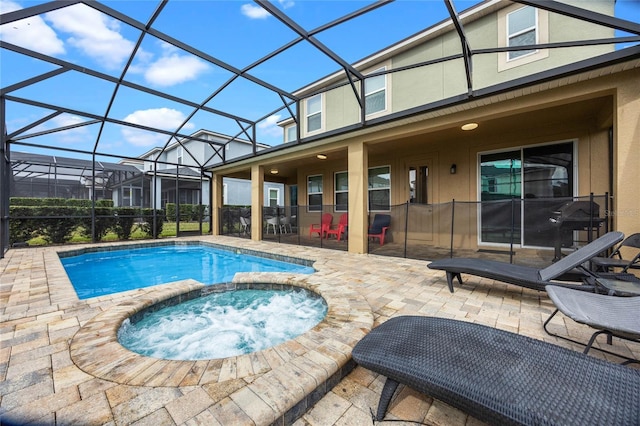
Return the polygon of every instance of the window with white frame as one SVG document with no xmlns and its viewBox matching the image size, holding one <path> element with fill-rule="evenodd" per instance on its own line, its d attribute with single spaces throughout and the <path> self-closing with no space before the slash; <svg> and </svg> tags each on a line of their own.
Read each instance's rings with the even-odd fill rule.
<svg viewBox="0 0 640 426">
<path fill-rule="evenodd" d="M 308 211 L 322 211 L 323 185 L 322 175 L 311 175 L 313 176 L 308 176 L 307 187 L 308 207 Z"/>
<path fill-rule="evenodd" d="M 538 37 L 538 27 L 536 9 L 530 6 L 525 6 L 512 12 L 507 15 L 507 38 L 509 47 L 516 46 L 533 45 L 537 43 Z M 521 50 L 519 51 L 512 51 L 508 52 L 508 60 L 512 60 L 524 56 L 529 55 L 536 52 L 536 50 Z"/>
<path fill-rule="evenodd" d="M 180 145 L 177 149 L 177 163 L 179 164 L 183 164 L 184 152 L 184 148 L 181 146 Z"/>
<path fill-rule="evenodd" d="M 365 79 L 365 107 L 366 115 L 374 114 L 386 110 L 386 75 L 378 75 L 380 76 L 369 77 Z M 375 73 L 385 71 L 387 67 L 382 67 L 372 72 Z"/>
<path fill-rule="evenodd" d="M 306 100 L 306 112 L 307 132 L 312 132 L 320 130 L 322 127 L 322 95 L 318 94 Z"/>
<path fill-rule="evenodd" d="M 289 142 L 296 141 L 297 139 L 297 125 L 294 124 L 285 128 L 285 142 Z"/>
<path fill-rule="evenodd" d="M 348 172 L 344 171 L 335 173 L 334 178 L 334 203 L 336 212 L 344 212 L 348 211 Z"/>
<path fill-rule="evenodd" d="M 268 199 L 269 207 L 276 207 L 278 206 L 279 196 L 279 189 L 275 188 L 269 188 L 268 193 Z"/>
<path fill-rule="evenodd" d="M 368 189 L 369 211 L 390 211 L 390 166 L 381 166 L 368 169 Z"/>
</svg>

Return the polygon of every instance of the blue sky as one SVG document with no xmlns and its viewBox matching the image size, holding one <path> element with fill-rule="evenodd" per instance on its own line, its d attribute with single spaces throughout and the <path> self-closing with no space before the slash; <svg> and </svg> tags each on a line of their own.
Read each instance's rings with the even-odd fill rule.
<svg viewBox="0 0 640 426">
<path fill-rule="evenodd" d="M 171 0 L 166 6 L 152 27 L 238 69 L 244 69 L 274 50 L 296 39 L 297 35 L 256 4 L 248 1 L 200 0 Z M 0 38 L 4 41 L 118 78 L 140 34 L 138 30 L 92 8 L 79 4 L 38 16 L 0 26 Z M 449 17 L 442 0 L 399 0 L 316 35 L 319 41 L 351 63 Z M 143 41 L 124 79 L 199 104 L 232 77 L 232 73 L 152 36 L 148 36 Z M 109 111 L 109 116 L 118 120 L 171 130 L 183 125 L 180 133 L 187 134 L 203 128 L 231 135 L 237 134 L 240 128 L 236 120 L 200 112 L 191 117 L 193 107 L 121 87 Z M 69 72 L 27 88 L 15 91 L 11 95 L 99 115 L 105 115 L 115 87 L 113 83 L 98 80 L 79 72 Z M 248 71 L 253 76 L 290 92 L 337 70 L 339 65 L 313 47 L 304 42 Z M 282 101 L 277 95 L 245 79 L 237 79 L 205 105 L 211 108 L 255 120 L 282 106 Z M 320 1 L 280 0 L 272 3 L 306 30 L 310 31 L 371 3 L 367 1 L 345 0 Z M 101 135 L 97 151 L 116 155 L 137 156 L 156 146 L 163 146 L 168 140 L 167 136 L 107 123 Z M 2 87 L 53 70 L 56 66 L 3 49 L 0 53 L 0 77 Z M 80 150 L 93 151 L 100 127 L 94 124 L 27 140 L 34 143 Z M 7 102 L 7 127 L 9 133 L 51 113 L 49 109 Z M 145 24 L 158 6 L 158 1 L 145 0 L 131 1 L 103 1 L 107 6 Z M 275 145 L 282 141 L 282 130 L 275 123 L 286 117 L 287 111 L 281 111 L 260 122 L 257 129 L 259 141 Z M 616 16 L 636 22 L 640 21 L 640 0 L 617 0 Z M 87 118 L 65 113 L 30 131 L 38 131 L 85 122 Z M 0 10 L 4 13 L 46 2 L 32 1 L 0 0 Z M 477 2 L 455 1 L 456 10 L 461 11 Z M 34 151 L 21 146 L 19 150 Z"/>
</svg>

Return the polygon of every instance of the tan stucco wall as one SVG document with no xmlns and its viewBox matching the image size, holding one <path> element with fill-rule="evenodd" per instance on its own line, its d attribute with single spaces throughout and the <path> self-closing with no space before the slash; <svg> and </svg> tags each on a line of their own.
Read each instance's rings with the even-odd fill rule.
<svg viewBox="0 0 640 426">
<path fill-rule="evenodd" d="M 388 77 L 387 88 L 389 93 L 386 115 L 467 93 L 466 75 L 463 59 L 456 59 L 394 73 Z M 525 57 L 518 60 L 504 68 L 505 53 L 477 54 L 472 56 L 472 68 L 473 88 L 477 90 L 523 77 L 564 65 L 591 58 L 614 50 L 612 43 L 594 46 L 548 49 L 535 56 L 535 60 Z M 547 18 L 540 20 L 541 43 L 591 39 L 606 39 L 614 36 L 614 29 L 557 14 L 539 10 L 540 15 Z M 419 45 L 396 55 L 391 59 L 385 59 L 376 66 L 370 64 L 365 73 L 379 66 L 396 69 L 461 53 L 462 49 L 459 37 L 452 26 L 451 31 L 443 33 Z M 306 133 L 305 102 L 301 104 L 303 135 L 313 135 L 357 123 L 360 119 L 359 106 L 351 86 L 347 85 L 326 92 L 323 98 L 323 132 Z M 513 4 L 501 10 L 465 24 L 465 34 L 472 49 L 479 49 L 506 45 L 505 32 L 506 25 L 503 14 L 523 6 Z M 575 0 L 566 2 L 613 17 L 614 0 L 593 1 Z M 359 92 L 359 82 L 356 88 Z"/>
<path fill-rule="evenodd" d="M 613 217 L 613 228 L 628 234 L 640 231 L 640 203 L 636 194 L 640 167 L 640 68 L 631 69 L 589 80 L 573 77 L 563 82 L 551 82 L 497 96 L 494 103 L 488 100 L 481 102 L 476 107 L 454 108 L 425 119 L 414 117 L 385 126 L 375 127 L 300 147 L 299 151 L 284 151 L 275 161 L 296 166 L 298 158 L 309 157 L 322 150 L 331 151 L 331 160 L 312 162 L 296 168 L 295 180 L 298 186 L 300 232 L 307 237 L 309 223 L 319 223 L 319 213 L 306 214 L 307 193 L 306 184 L 308 175 L 323 174 L 324 205 L 334 205 L 333 192 L 334 172 L 348 170 L 355 175 L 350 177 L 350 237 L 355 240 L 356 230 L 364 229 L 367 216 L 364 210 L 366 203 L 366 187 L 362 183 L 362 194 L 351 193 L 361 187 L 353 183 L 360 179 L 366 182 L 363 172 L 369 167 L 387 165 L 391 167 L 391 205 L 400 205 L 408 200 L 408 166 L 429 165 L 429 208 L 431 233 L 409 234 L 408 239 L 445 247 L 449 246 L 450 213 L 436 205 L 452 201 L 474 201 L 478 199 L 478 156 L 480 152 L 576 140 L 577 146 L 577 195 L 603 194 L 613 188 L 613 203 L 608 214 Z M 476 211 L 469 207 L 465 220 L 456 224 L 456 246 L 474 247 L 477 241 L 476 232 L 477 222 Z M 614 182 L 609 181 L 609 130 L 613 126 Z M 349 243 L 349 250 L 362 253 L 367 243 L 364 237 Z M 461 132 L 459 125 L 469 121 L 476 121 L 481 125 L 475 132 Z M 391 230 L 393 241 L 404 241 L 403 229 Z M 360 160 L 356 153 L 365 149 L 369 154 Z M 451 164 L 457 164 L 457 173 L 452 175 L 449 171 Z M 263 175 L 264 171 L 254 173 L 254 180 Z M 334 213 L 334 223 L 338 220 L 340 213 Z M 266 160 L 257 158 L 256 163 Z"/>
</svg>

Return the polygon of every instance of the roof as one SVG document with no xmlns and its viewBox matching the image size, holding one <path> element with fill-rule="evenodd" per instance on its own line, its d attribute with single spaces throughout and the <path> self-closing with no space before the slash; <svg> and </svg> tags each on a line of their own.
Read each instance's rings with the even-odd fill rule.
<svg viewBox="0 0 640 426">
<path fill-rule="evenodd" d="M 49 2 L 35 1 L 28 7 L 5 12 L 7 3 L 0 17 L 3 79 L 1 93 L 6 102 L 4 125 L 9 143 L 40 149 L 66 149 L 73 143 L 73 153 L 135 158 L 142 152 L 163 152 L 182 140 L 193 138 L 192 123 L 197 122 L 203 130 L 228 140 L 254 144 L 253 156 L 268 153 L 272 148 L 284 149 L 330 136 L 325 134 L 300 140 L 298 144 L 282 144 L 282 134 L 273 133 L 273 126 L 289 117 L 297 117 L 301 93 L 315 90 L 322 83 L 341 81 L 353 84 L 363 77 L 361 69 L 445 31 L 455 31 L 463 48 L 455 57 L 463 60 L 469 89 L 467 94 L 367 121 L 337 131 L 347 132 L 403 119 L 419 112 L 447 108 L 459 102 L 469 102 L 513 88 L 536 84 L 557 75 L 578 74 L 587 70 L 640 57 L 640 26 L 637 14 L 630 20 L 605 15 L 566 3 L 547 0 L 520 0 L 516 2 L 615 29 L 616 37 L 606 40 L 575 40 L 545 44 L 544 49 L 600 43 L 624 47 L 609 55 L 573 64 L 554 73 L 542 73 L 495 87 L 477 88 L 470 77 L 473 55 L 502 51 L 497 47 L 474 49 L 464 25 L 506 4 L 503 0 L 490 0 L 477 3 L 459 14 L 455 6 L 472 4 L 461 0 L 398 2 L 336 2 L 331 9 L 337 10 L 332 20 L 318 24 L 308 2 L 301 2 L 299 10 L 289 4 L 258 1 L 249 7 L 265 19 L 255 26 L 235 26 L 230 34 L 222 34 L 223 20 L 233 16 L 239 3 L 218 1 L 186 2 L 172 1 L 138 2 L 65 0 Z M 105 64 L 113 57 L 69 57 L 73 49 L 87 49 L 88 39 L 75 38 L 66 22 L 75 22 L 75 26 L 91 29 L 86 25 L 104 25 L 112 37 L 103 48 L 126 40 L 119 64 L 107 69 Z M 202 65 L 211 71 L 204 78 L 190 79 L 186 73 L 179 84 L 164 86 L 149 79 L 155 71 L 174 82 L 177 76 L 165 73 L 159 67 L 172 61 L 182 64 L 173 72 L 195 72 Z M 417 17 L 422 29 L 368 52 L 364 46 L 381 35 L 414 27 Z M 211 25 L 176 26 L 176 12 L 208 20 Z M 387 25 L 386 20 L 396 10 L 413 11 L 403 15 L 403 25 Z M 359 43 L 364 45 L 357 59 L 343 52 L 345 46 Z M 231 51 L 243 53 L 244 59 L 232 64 L 222 58 Z M 33 40 L 35 25 L 47 26 L 49 36 Z M 144 62 L 153 52 L 158 48 L 166 55 L 151 65 Z M 63 50 L 43 52 L 46 42 L 63 42 Z M 232 162 L 219 150 L 216 158 L 204 164 Z M 281 36 L 278 43 L 265 46 L 265 41 L 272 32 Z M 369 24 L 358 27 L 358 33 L 350 30 L 361 19 Z M 309 61 L 298 61 L 301 52 L 310 57 Z M 436 5 L 439 9 L 431 15 L 425 12 Z M 92 90 L 78 90 L 86 83 Z M 96 19 L 85 22 L 77 16 Z M 292 85 L 304 78 L 303 85 Z M 252 44 L 241 45 L 247 38 Z"/>
</svg>

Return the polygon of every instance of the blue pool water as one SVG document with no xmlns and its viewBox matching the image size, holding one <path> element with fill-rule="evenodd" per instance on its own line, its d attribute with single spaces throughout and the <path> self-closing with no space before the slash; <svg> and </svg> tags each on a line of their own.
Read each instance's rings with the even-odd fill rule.
<svg viewBox="0 0 640 426">
<path fill-rule="evenodd" d="M 157 247 L 94 252 L 60 259 L 80 299 L 84 299 L 191 278 L 207 285 L 232 281 L 234 274 L 238 272 L 278 272 L 313 273 L 314 269 L 307 266 L 258 257 L 199 245 L 175 246 L 170 245 Z"/>
<path fill-rule="evenodd" d="M 163 359 L 180 360 L 196 360 L 224 358 L 259 351 L 287 341 L 311 329 L 326 316 L 327 306 L 324 299 L 305 290 L 262 290 L 249 289 L 215 293 L 145 314 L 142 319 L 133 323 L 127 318 L 118 331 L 118 341 L 130 350 L 146 356 Z"/>
</svg>

